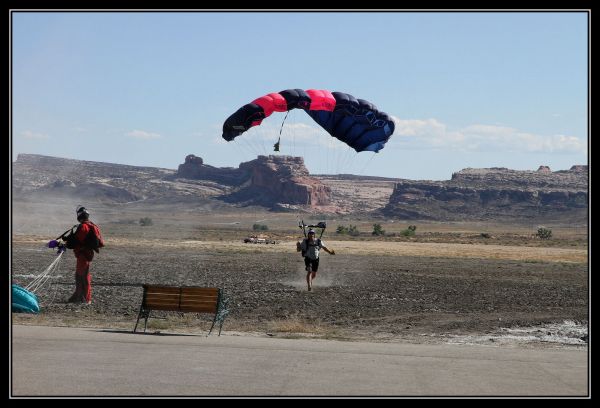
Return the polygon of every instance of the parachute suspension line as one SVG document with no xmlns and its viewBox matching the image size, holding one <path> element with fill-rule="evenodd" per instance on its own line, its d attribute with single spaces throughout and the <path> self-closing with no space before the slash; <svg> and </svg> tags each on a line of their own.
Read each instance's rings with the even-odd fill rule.
<svg viewBox="0 0 600 408">
<path fill-rule="evenodd" d="M 342 148 L 337 157 L 336 170 L 336 174 L 345 173 L 351 173 L 348 169 L 349 163 L 350 165 L 350 161 L 351 155 L 350 157 L 349 153 L 351 149 L 347 147 L 343 149 Z"/>
<path fill-rule="evenodd" d="M 268 156 L 269 154 L 266 147 L 264 140 L 261 143 L 260 147 L 261 147 L 263 152 L 265 156 Z"/>
<path fill-rule="evenodd" d="M 325 174 L 331 173 L 330 172 L 330 154 L 326 154 L 325 157 L 326 161 L 325 166 L 325 171 L 321 172 Z M 329 152 L 331 150 L 332 146 L 332 141 L 333 140 L 329 139 L 327 141 L 327 152 Z"/>
<path fill-rule="evenodd" d="M 254 153 L 255 156 L 259 156 L 265 152 L 264 141 L 261 137 L 259 138 L 246 138 L 245 140 L 252 149 Z M 262 136 L 262 133 L 258 135 Z M 262 127 L 261 130 L 262 132 Z"/>
<path fill-rule="evenodd" d="M 339 174 L 341 169 L 344 168 L 343 166 L 346 161 L 347 149 L 345 149 L 337 155 L 337 159 L 336 168 L 335 170 L 336 174 Z"/>
<path fill-rule="evenodd" d="M 358 174 L 361 175 L 363 175 L 363 173 L 366 168 L 370 163 L 372 161 L 376 154 L 376 152 L 373 152 L 371 156 L 361 169 Z"/>
<path fill-rule="evenodd" d="M 245 161 L 246 157 L 246 154 L 240 145 L 240 142 L 238 142 L 234 140 L 232 143 L 240 158 L 239 161 L 241 162 Z"/>
<path fill-rule="evenodd" d="M 245 156 L 248 153 L 249 149 L 247 145 L 242 145 L 246 142 L 242 142 L 243 139 L 240 137 L 241 138 L 234 139 L 233 143 L 236 143 L 236 147 L 237 145 L 244 153 Z"/>
<path fill-rule="evenodd" d="M 342 168 L 344 171 L 344 173 L 352 174 L 356 174 L 356 168 L 360 155 L 352 149 L 350 148 L 345 151 L 344 159 L 342 161 Z"/>
<path fill-rule="evenodd" d="M 356 168 L 357 165 L 360 164 L 360 159 L 361 155 L 355 150 L 349 147 L 346 151 L 346 160 L 344 163 L 345 167 L 350 169 L 352 170 L 347 172 L 354 174 L 355 174 Z"/>
<path fill-rule="evenodd" d="M 334 174 L 338 171 L 339 165 L 340 157 L 344 149 L 339 147 L 339 143 L 337 139 L 331 137 L 327 139 L 327 143 L 325 151 L 326 155 L 325 154 L 326 160 L 325 173 L 330 174 Z"/>
<path fill-rule="evenodd" d="M 49 279 L 51 274 L 57 270 L 61 259 L 65 252 L 59 253 L 55 260 L 40 274 L 28 285 L 24 288 L 33 293 L 34 293 L 42 287 Z"/>
<path fill-rule="evenodd" d="M 293 156 L 297 156 L 297 152 L 296 139 L 297 134 L 296 134 L 298 130 L 296 126 L 291 128 L 292 142 L 292 154 Z M 296 116 L 295 111 L 293 111 L 291 119 L 292 123 L 296 123 Z M 290 129 L 290 127 L 287 128 Z"/>
<path fill-rule="evenodd" d="M 352 173 L 354 173 L 354 169 L 358 161 L 359 155 L 354 149 L 350 148 L 348 148 L 346 152 L 346 159 L 343 165 L 347 168 L 352 168 Z"/>
<path fill-rule="evenodd" d="M 282 123 L 279 134 L 278 140 L 274 145 L 274 151 L 279 152 L 280 146 L 280 141 L 283 128 L 285 121 L 287 118 L 290 111 L 288 110 L 282 122 Z"/>
<path fill-rule="evenodd" d="M 258 156 L 260 153 L 260 152 L 255 145 L 246 138 L 242 137 L 238 138 L 240 141 L 242 145 L 242 142 L 247 151 L 251 152 L 254 156 Z"/>
<path fill-rule="evenodd" d="M 266 137 L 265 136 L 264 129 L 260 128 L 262 129 L 257 129 L 256 132 L 258 132 L 260 137 L 252 139 L 252 143 L 251 143 L 254 147 L 255 152 L 256 156 L 263 155 L 268 155 L 265 145 L 265 141 Z M 250 144 L 251 138 L 246 139 Z"/>
</svg>

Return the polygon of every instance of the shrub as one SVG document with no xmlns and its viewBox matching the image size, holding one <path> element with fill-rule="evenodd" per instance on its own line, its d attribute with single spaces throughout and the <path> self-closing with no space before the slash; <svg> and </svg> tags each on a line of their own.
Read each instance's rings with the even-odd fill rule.
<svg viewBox="0 0 600 408">
<path fill-rule="evenodd" d="M 537 236 L 541 239 L 547 239 L 551 238 L 552 234 L 552 231 L 553 230 L 542 227 L 540 227 L 537 231 L 536 236 Z"/>
<path fill-rule="evenodd" d="M 372 235 L 380 236 L 381 235 L 385 235 L 385 230 L 383 230 L 381 224 L 373 224 L 373 230 Z"/>
<path fill-rule="evenodd" d="M 360 234 L 359 230 L 358 230 L 356 225 L 350 225 L 348 228 L 348 234 L 352 236 L 357 236 Z"/>
<path fill-rule="evenodd" d="M 347 227 L 342 225 L 338 225 L 336 229 L 336 233 L 339 234 L 347 234 L 353 236 L 358 236 L 360 233 L 357 228 L 357 226 L 351 224 Z"/>
<path fill-rule="evenodd" d="M 409 225 L 407 228 L 407 229 L 401 231 L 400 234 L 401 235 L 407 237 L 415 236 L 415 232 L 417 228 L 415 225 Z"/>
<path fill-rule="evenodd" d="M 151 218 L 147 217 L 142 217 L 144 218 L 140 218 L 139 223 L 142 226 L 149 226 L 153 225 L 153 222 Z"/>
<path fill-rule="evenodd" d="M 342 225 L 338 225 L 338 227 L 336 229 L 336 233 L 339 234 L 348 234 L 348 229 L 347 227 Z"/>
<path fill-rule="evenodd" d="M 414 236 L 415 234 L 415 230 L 411 229 L 407 229 L 400 232 L 401 235 L 407 237 Z"/>
<path fill-rule="evenodd" d="M 267 225 L 259 224 L 253 224 L 253 230 L 258 231 L 256 230 L 265 231 L 269 230 Z"/>
</svg>

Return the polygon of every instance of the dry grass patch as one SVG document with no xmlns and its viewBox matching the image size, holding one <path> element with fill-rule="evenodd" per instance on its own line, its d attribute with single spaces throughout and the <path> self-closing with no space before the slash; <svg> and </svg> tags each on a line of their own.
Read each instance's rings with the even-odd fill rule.
<svg viewBox="0 0 600 408">
<path fill-rule="evenodd" d="M 557 262 L 587 263 L 588 257 L 588 249 L 523 246 L 439 243 L 403 242 L 375 241 L 340 241 L 323 239 L 327 246 L 335 250 L 338 256 L 346 254 L 365 255 L 417 256 L 426 257 L 455 258 L 492 259 L 528 261 Z M 113 238 L 104 250 L 108 251 L 112 247 L 128 247 L 194 249 L 195 250 L 224 253 L 296 253 L 296 240 L 286 240 L 273 245 L 246 244 L 240 241 L 138 239 L 120 238 Z M 41 240 L 37 237 L 29 236 L 15 238 L 14 242 L 23 243 L 39 242 L 42 246 L 46 241 Z"/>
</svg>

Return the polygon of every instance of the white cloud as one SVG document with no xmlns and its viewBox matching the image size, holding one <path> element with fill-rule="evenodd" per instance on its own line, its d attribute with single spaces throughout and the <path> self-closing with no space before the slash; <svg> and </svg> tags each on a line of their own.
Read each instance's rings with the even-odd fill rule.
<svg viewBox="0 0 600 408">
<path fill-rule="evenodd" d="M 405 149 L 411 147 L 417 149 L 436 148 L 456 151 L 503 152 L 550 153 L 587 153 L 587 146 L 586 142 L 574 136 L 560 135 L 542 135 L 530 133 L 506 126 L 479 124 L 475 124 L 454 130 L 449 130 L 446 125 L 435 119 L 428 119 L 424 120 L 414 119 L 405 120 L 393 117 L 396 127 L 394 134 L 388 143 L 388 146 L 400 146 Z"/>
<path fill-rule="evenodd" d="M 35 132 L 29 130 L 25 130 L 20 133 L 21 136 L 26 139 L 41 140 L 49 139 L 49 136 L 46 134 Z"/>
<path fill-rule="evenodd" d="M 400 119 L 394 116 L 391 116 L 395 125 L 395 135 L 406 136 L 420 137 L 424 136 L 429 137 L 434 136 L 438 137 L 443 136 L 446 132 L 446 126 L 435 119 L 431 119 L 421 120 L 417 119 L 405 120 Z"/>
<path fill-rule="evenodd" d="M 158 133 L 153 133 L 140 130 L 134 130 L 125 134 L 126 136 L 138 139 L 148 140 L 161 138 L 161 135 L 157 134 Z"/>
</svg>

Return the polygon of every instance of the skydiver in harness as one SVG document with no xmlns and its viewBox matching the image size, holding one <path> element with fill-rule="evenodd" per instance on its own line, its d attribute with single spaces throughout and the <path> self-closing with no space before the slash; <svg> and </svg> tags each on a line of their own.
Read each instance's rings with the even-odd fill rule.
<svg viewBox="0 0 600 408">
<path fill-rule="evenodd" d="M 322 249 L 332 255 L 335 255 L 335 251 L 328 249 L 320 238 L 318 239 L 315 238 L 315 231 L 310 227 L 305 239 L 297 246 L 297 250 L 301 251 L 304 258 L 307 273 L 306 278 L 308 287 L 308 291 L 312 291 L 312 282 L 316 277 L 319 265 L 319 251 Z"/>
</svg>

